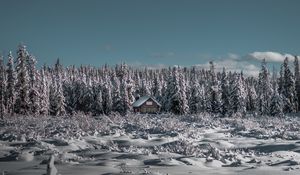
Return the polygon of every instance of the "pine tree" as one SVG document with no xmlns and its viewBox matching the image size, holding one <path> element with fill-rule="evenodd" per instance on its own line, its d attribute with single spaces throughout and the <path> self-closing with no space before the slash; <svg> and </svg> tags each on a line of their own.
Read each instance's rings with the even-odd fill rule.
<svg viewBox="0 0 300 175">
<path fill-rule="evenodd" d="M 127 88 L 127 92 L 130 104 L 134 103 L 135 101 L 135 93 L 134 95 L 135 89 L 135 84 L 131 76 L 131 74 L 128 74 L 127 81 L 126 79 Z"/>
<path fill-rule="evenodd" d="M 52 115 L 56 115 L 57 113 L 57 106 L 58 106 L 56 97 L 57 87 L 57 81 L 56 83 L 54 75 L 50 75 L 52 76 L 51 79 L 52 79 L 50 84 L 49 93 L 49 114 Z"/>
<path fill-rule="evenodd" d="M 169 88 L 170 88 L 170 99 L 169 103 L 170 103 L 168 106 L 170 111 L 176 114 L 180 114 L 181 112 L 180 107 L 181 109 L 180 97 L 180 93 L 179 95 L 180 90 L 179 79 L 178 71 L 176 67 L 174 67 L 172 72 L 172 76 L 173 76 L 171 84 Z"/>
<path fill-rule="evenodd" d="M 141 87 L 139 93 L 140 91 L 140 96 L 150 96 L 151 95 L 150 90 L 150 89 L 147 82 L 145 78 L 143 78 L 142 81 Z"/>
<path fill-rule="evenodd" d="M 41 69 L 40 72 L 40 77 L 41 75 L 39 88 L 40 100 L 40 114 L 44 115 L 48 115 L 49 113 L 49 86 L 47 77 L 46 77 L 44 69 Z"/>
<path fill-rule="evenodd" d="M 190 91 L 189 107 L 191 115 L 192 114 L 196 114 L 200 112 L 201 108 L 201 101 L 200 86 L 199 82 L 196 77 L 196 72 L 195 67 L 193 67 L 191 72 Z"/>
<path fill-rule="evenodd" d="M 50 110 L 50 114 L 53 115 L 57 116 L 61 116 L 66 114 L 65 105 L 65 99 L 63 91 L 62 82 L 62 75 L 61 77 L 62 71 L 62 67 L 59 62 L 59 59 L 58 59 L 56 64 L 55 65 L 55 69 L 52 76 L 52 81 L 49 94 Z"/>
<path fill-rule="evenodd" d="M 179 94 L 180 92 L 181 104 L 181 110 L 180 114 L 187 114 L 189 111 L 188 101 L 187 97 L 186 93 L 187 95 L 187 89 L 188 89 L 185 77 L 184 76 L 182 70 L 180 70 L 179 75 L 179 80 L 180 90 Z"/>
<path fill-rule="evenodd" d="M 210 65 L 210 69 L 209 73 L 210 77 L 209 88 L 209 95 L 210 95 L 209 99 L 210 103 L 210 107 L 209 108 L 210 112 L 215 113 L 219 113 L 220 111 L 220 95 L 219 91 L 218 82 L 215 72 L 214 64 L 211 60 Z"/>
<path fill-rule="evenodd" d="M 27 59 L 28 54 L 26 50 L 26 46 L 22 45 L 20 45 L 17 52 L 18 57 L 17 58 L 16 73 L 17 71 L 17 80 L 15 88 L 16 93 L 15 112 L 19 114 L 23 114 L 25 115 L 29 113 L 29 79 L 26 61 Z"/>
<path fill-rule="evenodd" d="M 168 105 L 171 112 L 172 112 L 175 114 L 186 114 L 188 111 L 188 106 L 186 98 L 185 90 L 185 82 L 181 73 L 180 71 L 180 74 L 177 67 L 174 67 L 172 72 L 173 78 L 172 77 L 172 82 L 170 85 L 170 98 L 169 105 Z"/>
<path fill-rule="evenodd" d="M 275 116 L 283 116 L 283 101 L 282 97 L 278 92 L 277 90 L 274 90 L 271 101 L 270 108 L 270 115 Z M 276 84 L 275 86 L 277 86 Z"/>
<path fill-rule="evenodd" d="M 65 98 L 63 93 L 62 80 L 60 73 L 61 72 L 57 72 L 56 78 L 57 90 L 55 95 L 56 97 L 57 102 L 57 106 L 55 114 L 57 116 L 61 116 L 66 114 L 65 107 Z"/>
<path fill-rule="evenodd" d="M 153 88 L 152 93 L 154 97 L 155 98 L 160 102 L 161 102 L 162 94 L 162 85 L 158 74 L 155 74 L 153 82 Z"/>
<path fill-rule="evenodd" d="M 122 80 L 120 86 L 120 97 L 121 97 L 120 101 L 121 107 L 119 111 L 117 112 L 121 112 L 119 113 L 123 115 L 127 114 L 128 111 L 129 113 L 131 106 L 130 101 L 129 101 L 127 89 L 127 85 L 125 80 Z"/>
<path fill-rule="evenodd" d="M 141 83 L 140 76 L 140 72 L 137 70 L 135 70 L 134 75 L 134 79 L 135 85 L 134 83 L 135 90 L 134 94 L 135 100 L 139 98 L 140 98 L 140 87 Z"/>
<path fill-rule="evenodd" d="M 229 113 L 230 109 L 230 105 L 229 92 L 229 86 L 227 78 L 227 75 L 224 67 L 223 70 L 221 78 L 221 108 L 220 110 L 222 115 L 225 116 Z"/>
<path fill-rule="evenodd" d="M 75 66 L 73 66 L 66 69 L 69 75 L 67 81 L 66 80 L 63 86 L 64 88 L 65 101 L 66 103 L 66 110 L 70 115 L 74 114 L 77 106 L 78 101 L 77 96 L 79 94 L 75 92 L 78 91 L 78 84 L 79 84 L 77 80 L 77 68 L 76 70 Z M 48 86 L 49 88 L 49 85 Z M 48 93 L 49 95 L 49 92 Z"/>
<path fill-rule="evenodd" d="M 256 90 L 254 86 L 255 85 L 252 85 L 248 84 L 247 87 L 247 96 L 246 109 L 251 112 L 252 112 L 256 111 L 257 107 L 256 103 L 257 95 Z"/>
<path fill-rule="evenodd" d="M 102 104 L 98 104 L 102 101 L 101 94 L 101 87 L 98 83 L 94 85 L 91 84 L 91 80 L 87 73 L 83 73 L 84 80 L 82 81 L 81 86 L 81 92 L 82 92 L 80 101 L 81 111 L 86 112 L 84 113 L 92 112 L 92 110 L 94 114 L 98 114 L 101 113 Z M 96 108 L 98 109 L 95 109 Z"/>
<path fill-rule="evenodd" d="M 90 110 L 88 111 L 93 111 L 94 116 L 95 115 L 98 115 L 103 113 L 103 104 L 101 87 L 100 85 L 97 85 L 93 86 L 93 98 L 91 102 L 94 105 L 92 105 Z"/>
<path fill-rule="evenodd" d="M 166 93 L 167 85 L 167 80 L 166 82 L 167 78 L 167 74 L 166 69 L 162 69 L 158 76 L 159 76 L 159 78 L 161 86 L 161 95 L 159 99 L 161 104 L 163 103 L 163 99 Z"/>
<path fill-rule="evenodd" d="M 241 75 L 236 75 L 234 81 L 231 93 L 230 105 L 231 105 L 232 112 L 236 113 L 237 112 L 243 114 L 247 113 L 246 112 L 246 93 L 243 78 L 244 77 L 240 74 Z"/>
<path fill-rule="evenodd" d="M 170 102 L 172 94 L 172 90 L 171 92 L 173 85 L 173 77 L 171 68 L 169 66 L 169 68 L 166 74 L 167 74 L 166 77 L 166 84 L 164 92 L 164 96 L 163 94 L 161 101 L 162 101 L 162 111 L 169 112 L 171 111 L 171 105 L 170 107 L 171 102 Z"/>
<path fill-rule="evenodd" d="M 278 86 L 277 83 L 278 85 L 277 78 L 277 72 L 274 66 L 273 65 L 273 70 L 271 82 L 273 91 L 276 90 L 277 92 L 278 88 Z"/>
<path fill-rule="evenodd" d="M 109 81 L 107 76 L 105 76 L 104 85 L 103 84 L 102 98 L 103 110 L 106 115 L 110 114 L 110 113 L 112 109 L 112 104 L 111 89 L 111 85 L 110 81 Z"/>
<path fill-rule="evenodd" d="M 5 72 L 4 61 L 2 56 L 0 56 L 0 119 L 4 117 L 6 113 L 5 102 L 5 97 L 6 89 L 5 84 L 6 86 L 5 77 Z"/>
<path fill-rule="evenodd" d="M 283 64 L 283 78 L 282 76 L 283 82 L 283 86 L 282 93 L 284 100 L 284 112 L 290 113 L 291 112 L 296 112 L 298 108 L 298 104 L 297 101 L 298 101 L 296 93 L 294 76 L 293 75 L 289 67 L 288 62 L 288 58 L 286 57 Z"/>
<path fill-rule="evenodd" d="M 209 81 L 204 81 L 202 85 L 204 94 L 203 97 L 203 108 L 205 112 L 209 112 L 213 111 L 210 109 L 212 109 L 211 106 L 212 108 L 211 103 L 211 96 L 210 91 L 211 93 L 211 88 L 209 84 Z M 207 79 L 209 77 L 208 75 Z"/>
<path fill-rule="evenodd" d="M 262 61 L 262 66 L 259 76 L 257 88 L 258 89 L 257 94 L 258 98 L 257 99 L 258 109 L 261 115 L 268 115 L 270 111 L 270 106 L 271 98 L 273 93 L 272 91 L 272 87 L 269 76 L 270 77 L 266 64 L 265 60 Z"/>
<path fill-rule="evenodd" d="M 113 86 L 112 99 L 112 110 L 116 112 L 121 112 L 123 108 L 122 106 L 120 90 L 120 82 L 118 78 L 116 77 L 114 73 L 113 72 L 112 79 Z"/>
<path fill-rule="evenodd" d="M 16 79 L 14 67 L 14 59 L 11 52 L 10 51 L 8 56 L 7 71 L 7 91 L 6 95 L 7 107 L 7 113 L 11 115 L 15 114 L 14 113 L 14 106 L 16 97 L 15 94 L 15 83 Z"/>
<path fill-rule="evenodd" d="M 294 72 L 295 78 L 295 84 L 296 94 L 298 101 L 297 100 L 298 106 L 297 112 L 298 111 L 300 110 L 300 72 L 298 58 L 299 57 L 295 56 L 294 65 L 295 69 L 294 67 L 295 74 Z"/>
<path fill-rule="evenodd" d="M 278 90 L 279 94 L 283 94 L 284 84 L 284 70 L 283 63 L 280 68 L 280 76 L 278 80 Z"/>
<path fill-rule="evenodd" d="M 28 86 L 30 87 L 29 92 L 29 105 L 30 113 L 35 114 L 39 114 L 40 112 L 40 96 L 38 88 L 39 78 L 40 77 L 36 69 L 36 59 L 32 56 L 28 56 L 27 59 L 27 64 L 28 68 L 30 85 Z"/>
</svg>

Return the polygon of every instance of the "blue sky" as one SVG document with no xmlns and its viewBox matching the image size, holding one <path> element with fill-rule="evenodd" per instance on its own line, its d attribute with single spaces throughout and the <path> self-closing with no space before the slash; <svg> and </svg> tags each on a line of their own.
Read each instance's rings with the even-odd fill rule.
<svg viewBox="0 0 300 175">
<path fill-rule="evenodd" d="M 88 64 L 99 66 L 106 63 L 111 64 L 119 63 L 123 61 L 135 65 L 183 65 L 188 66 L 197 64 L 204 65 L 210 60 L 221 62 L 225 60 L 236 60 L 243 61 L 256 51 L 262 54 L 267 52 L 296 55 L 300 55 L 300 24 L 299 15 L 300 1 L 296 0 L 190 0 L 55 0 L 43 0 L 0 0 L 0 50 L 5 56 L 9 50 L 15 51 L 18 43 L 23 42 L 27 45 L 30 52 L 37 57 L 40 65 L 45 63 L 50 64 L 54 63 L 56 58 L 60 57 L 64 64 Z M 254 57 L 253 61 L 260 58 Z M 273 58 L 268 59 L 272 62 Z"/>
</svg>

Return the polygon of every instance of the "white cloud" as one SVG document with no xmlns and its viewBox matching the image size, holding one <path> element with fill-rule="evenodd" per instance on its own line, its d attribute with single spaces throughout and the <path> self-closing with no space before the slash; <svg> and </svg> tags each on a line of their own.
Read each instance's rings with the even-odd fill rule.
<svg viewBox="0 0 300 175">
<path fill-rule="evenodd" d="M 221 72 L 225 66 L 226 71 L 234 71 L 239 72 L 243 71 L 244 74 L 250 76 L 257 76 L 259 73 L 260 68 L 256 65 L 252 63 L 251 64 L 247 58 L 246 60 L 244 56 L 241 57 L 240 55 L 232 53 L 230 53 L 225 56 L 216 58 L 217 59 L 210 59 L 214 61 L 214 63 L 216 71 Z M 196 66 L 201 68 L 208 69 L 209 69 L 210 65 L 209 62 L 207 62 L 203 64 L 197 64 Z"/>
<path fill-rule="evenodd" d="M 277 52 L 273 52 L 267 51 L 269 52 L 254 52 L 249 54 L 249 57 L 252 59 L 260 60 L 260 61 L 264 59 L 268 62 L 283 62 L 286 57 L 290 58 L 288 59 L 293 59 L 294 57 L 293 55 L 289 54 L 282 54 Z"/>
<path fill-rule="evenodd" d="M 228 56 L 230 59 L 235 59 L 233 60 L 238 59 L 241 57 L 238 55 L 233 53 L 229 53 Z"/>
<path fill-rule="evenodd" d="M 220 72 L 224 69 L 222 68 L 225 67 L 226 71 L 235 71 L 239 72 L 243 71 L 244 74 L 250 76 L 256 76 L 259 74 L 259 70 L 261 70 L 257 66 L 248 62 L 239 60 L 240 56 L 239 58 L 231 59 L 230 58 L 226 59 L 218 60 L 214 61 L 214 63 L 216 71 Z M 199 67 L 206 69 L 209 69 L 209 62 L 208 62 L 204 64 L 199 64 L 195 66 Z"/>
<path fill-rule="evenodd" d="M 224 56 L 212 56 L 207 54 L 203 55 L 200 54 L 196 55 L 202 58 L 205 57 L 206 60 L 210 60 L 205 63 L 193 65 L 200 68 L 209 69 L 210 67 L 209 61 L 214 61 L 216 71 L 221 72 L 225 66 L 226 71 L 234 71 L 239 72 L 243 71 L 244 74 L 248 76 L 258 76 L 260 69 L 260 64 L 259 62 L 265 58 L 267 62 L 274 62 L 274 64 L 281 64 L 287 56 L 290 60 L 294 60 L 294 56 L 291 54 L 281 54 L 277 52 L 255 52 L 245 55 L 240 55 L 232 53 L 230 53 Z M 158 68 L 164 68 L 168 67 L 168 65 L 160 64 L 143 64 L 139 62 L 135 62 L 137 63 L 132 63 L 130 64 L 134 67 L 146 67 L 155 69 Z M 175 56 L 173 52 L 166 52 L 164 53 L 152 53 L 151 57 L 163 58 Z"/>
</svg>

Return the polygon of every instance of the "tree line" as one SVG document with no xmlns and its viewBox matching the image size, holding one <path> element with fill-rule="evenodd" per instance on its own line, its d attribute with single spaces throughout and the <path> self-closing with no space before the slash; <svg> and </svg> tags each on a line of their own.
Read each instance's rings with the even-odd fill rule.
<svg viewBox="0 0 300 175">
<path fill-rule="evenodd" d="M 72 115 L 80 112 L 93 115 L 108 114 L 115 112 L 124 115 L 131 111 L 131 104 L 141 96 L 150 95 L 162 104 L 161 111 L 177 114 L 195 114 L 203 112 L 207 112 L 223 116 L 230 116 L 237 113 L 241 115 L 252 113 L 263 115 L 281 116 L 285 113 L 299 112 L 300 96 L 300 76 L 298 58 L 294 57 L 294 73 L 289 66 L 289 59 L 287 57 L 282 64 L 278 76 L 276 72 L 270 73 L 264 59 L 261 64 L 261 69 L 258 77 L 247 77 L 241 72 L 226 71 L 226 67 L 220 72 L 216 72 L 214 63 L 210 61 L 210 66 L 208 70 L 195 67 L 181 67 L 177 66 L 159 69 L 135 68 L 130 67 L 125 64 L 118 64 L 113 67 L 106 65 L 98 68 L 90 66 L 74 66 L 63 67 L 58 60 L 53 66 L 36 67 L 36 58 L 28 52 L 25 45 L 19 45 L 15 59 L 11 51 L 7 56 L 5 65 L 3 56 L 0 57 L 0 113 L 1 117 L 9 116 L 17 114 L 24 115 Z"/>
</svg>

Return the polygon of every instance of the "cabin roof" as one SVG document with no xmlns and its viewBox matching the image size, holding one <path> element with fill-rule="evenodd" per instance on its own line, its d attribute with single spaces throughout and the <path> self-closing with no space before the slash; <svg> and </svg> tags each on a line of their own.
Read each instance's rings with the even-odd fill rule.
<svg viewBox="0 0 300 175">
<path fill-rule="evenodd" d="M 141 97 L 132 104 L 133 107 L 139 107 L 143 104 L 148 100 L 151 99 L 159 106 L 160 106 L 162 105 L 153 98 L 154 97 L 148 96 L 145 96 Z"/>
</svg>

